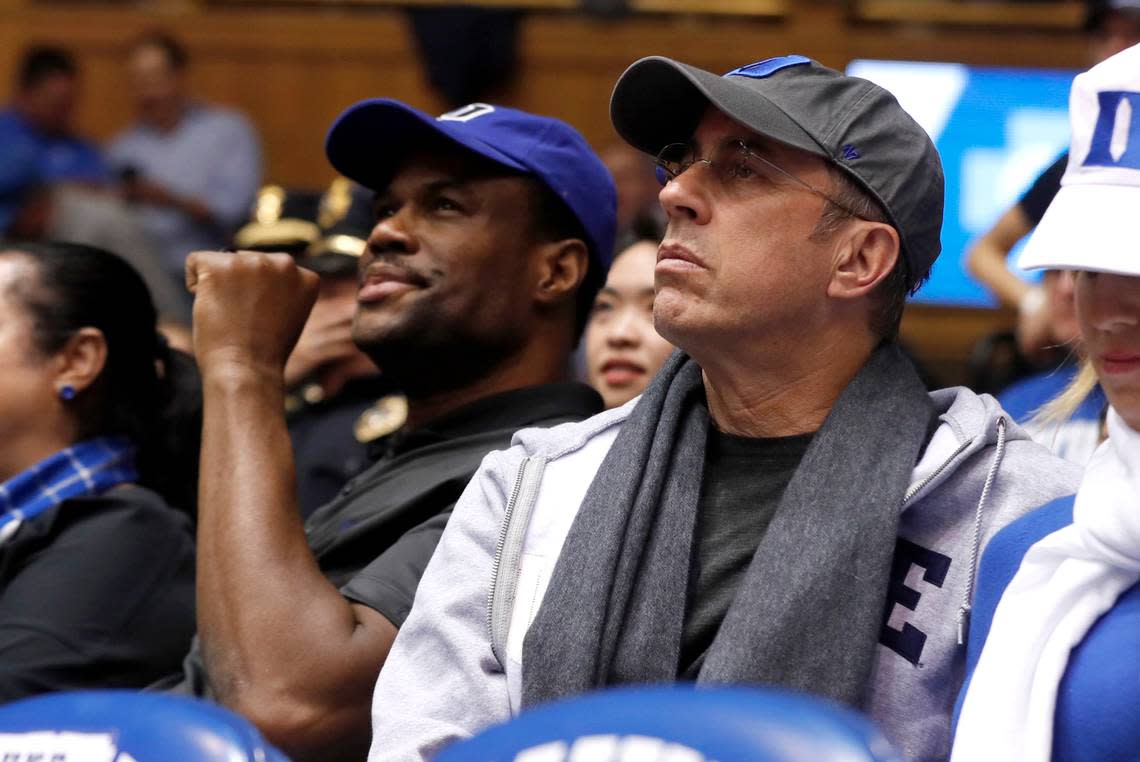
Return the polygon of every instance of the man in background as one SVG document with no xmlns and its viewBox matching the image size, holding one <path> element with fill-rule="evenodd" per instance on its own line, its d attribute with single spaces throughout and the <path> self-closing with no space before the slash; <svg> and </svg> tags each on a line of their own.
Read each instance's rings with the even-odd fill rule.
<svg viewBox="0 0 1140 762">
<path fill-rule="evenodd" d="M 235 230 L 245 221 L 261 180 L 261 157 L 258 139 L 248 120 L 237 112 L 202 103 L 191 98 L 188 82 L 189 57 L 183 45 L 167 34 L 155 33 L 139 38 L 130 49 L 128 64 L 138 117 L 136 124 L 112 141 L 108 149 L 108 159 L 120 177 L 125 198 L 136 208 L 141 223 L 157 244 L 162 261 L 173 280 L 182 285 L 184 259 L 193 250 L 226 248 Z"/>
<path fill-rule="evenodd" d="M 75 124 L 75 114 L 80 95 L 79 70 L 71 54 L 62 48 L 38 45 L 28 48 L 18 65 L 13 98 L 9 107 L 0 112 L 0 176 L 19 165 L 17 159 L 21 154 L 33 157 L 37 181 L 47 186 L 70 181 L 102 186 L 109 178 L 107 167 L 95 145 L 78 136 Z"/>
<path fill-rule="evenodd" d="M 62 48 L 38 45 L 27 49 L 18 65 L 10 105 L 0 112 L 0 235 L 27 237 L 24 229 L 34 229 L 42 224 L 51 190 L 61 183 L 104 184 L 109 178 L 108 169 L 96 147 L 77 135 L 74 120 L 80 93 L 79 70 L 71 54 Z"/>
<path fill-rule="evenodd" d="M 164 331 L 178 348 L 189 348 L 189 311 L 183 285 L 174 283 L 161 266 L 155 244 L 123 202 L 108 191 L 110 171 L 96 145 L 78 136 L 74 121 L 80 93 L 79 69 L 69 51 L 51 46 L 33 46 L 26 51 L 18 68 L 12 105 L 0 113 L 0 237 L 15 240 L 60 240 L 86 244 L 111 251 L 127 259 L 145 279 L 161 316 Z"/>
</svg>

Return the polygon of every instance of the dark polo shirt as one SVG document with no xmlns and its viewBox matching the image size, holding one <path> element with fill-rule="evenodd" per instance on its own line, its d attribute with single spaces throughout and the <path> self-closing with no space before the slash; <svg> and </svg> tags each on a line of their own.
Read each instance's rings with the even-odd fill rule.
<svg viewBox="0 0 1140 762">
<path fill-rule="evenodd" d="M 293 448 L 297 482 L 297 498 L 302 517 L 306 519 L 318 509 L 335 499 L 349 480 L 359 474 L 372 463 L 369 453 L 369 445 L 359 442 L 354 435 L 354 426 L 366 409 L 391 390 L 389 383 L 378 374 L 350 380 L 339 393 L 332 397 L 313 404 L 304 404 L 287 415 L 288 429 Z"/>
<path fill-rule="evenodd" d="M 422 429 L 406 435 L 397 434 L 378 443 L 382 452 L 374 465 L 347 484 L 339 497 L 313 514 L 307 525 L 308 540 L 325 575 L 341 588 L 346 597 L 375 609 L 398 627 L 402 625 L 412 605 L 416 587 L 458 499 L 487 452 L 508 447 L 513 433 L 522 428 L 551 425 L 584 419 L 602 410 L 601 398 L 590 388 L 579 384 L 558 384 L 517 390 L 480 400 Z"/>
<path fill-rule="evenodd" d="M 309 543 L 324 574 L 348 599 L 372 607 L 399 628 L 411 609 L 416 588 L 457 500 L 488 452 L 509 447 L 512 435 L 520 429 L 582 420 L 602 411 L 602 399 L 587 385 L 568 383 L 525 388 L 484 398 L 411 433 L 397 433 L 375 444 L 376 463 L 347 483 L 338 497 L 312 514 L 305 526 Z M 197 641 L 184 663 L 184 682 L 177 690 L 209 695 Z"/>
</svg>

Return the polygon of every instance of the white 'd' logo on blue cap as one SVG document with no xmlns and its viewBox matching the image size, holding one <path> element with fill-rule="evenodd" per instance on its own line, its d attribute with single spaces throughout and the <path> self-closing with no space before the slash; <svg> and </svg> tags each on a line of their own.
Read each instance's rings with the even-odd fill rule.
<svg viewBox="0 0 1140 762">
<path fill-rule="evenodd" d="M 437 118 L 438 121 L 445 121 L 468 122 L 477 118 L 494 112 L 495 108 L 489 104 L 481 103 L 473 103 L 442 115 Z"/>
</svg>

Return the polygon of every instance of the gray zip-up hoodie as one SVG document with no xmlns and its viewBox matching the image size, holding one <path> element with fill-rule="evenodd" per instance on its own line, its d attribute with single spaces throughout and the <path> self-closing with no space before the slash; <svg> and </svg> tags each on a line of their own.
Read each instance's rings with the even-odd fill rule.
<svg viewBox="0 0 1140 762">
<path fill-rule="evenodd" d="M 399 633 L 377 683 L 373 701 L 373 741 L 369 761 L 426 759 L 451 742 L 515 715 L 520 708 L 523 638 L 540 606 L 561 548 L 589 486 L 634 402 L 582 422 L 518 432 L 510 449 L 489 454 L 462 496 L 420 583 L 412 612 Z M 960 388 L 935 391 L 931 396 L 941 421 L 915 469 L 901 509 L 900 532 L 867 711 L 904 755 L 918 762 L 945 759 L 949 751 L 950 712 L 963 677 L 968 614 L 980 550 L 998 529 L 1031 509 L 1076 490 L 1081 469 L 1053 456 L 1010 421 L 993 398 Z"/>
</svg>

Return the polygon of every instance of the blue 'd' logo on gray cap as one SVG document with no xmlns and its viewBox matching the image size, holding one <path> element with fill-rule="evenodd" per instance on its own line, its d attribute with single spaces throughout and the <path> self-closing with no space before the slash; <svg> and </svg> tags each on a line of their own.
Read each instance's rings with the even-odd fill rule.
<svg viewBox="0 0 1140 762">
<path fill-rule="evenodd" d="M 725 77 L 740 76 L 758 79 L 766 78 L 787 67 L 810 64 L 812 60 L 804 56 L 793 54 L 768 59 L 743 66 L 733 70 L 724 75 Z"/>
</svg>

